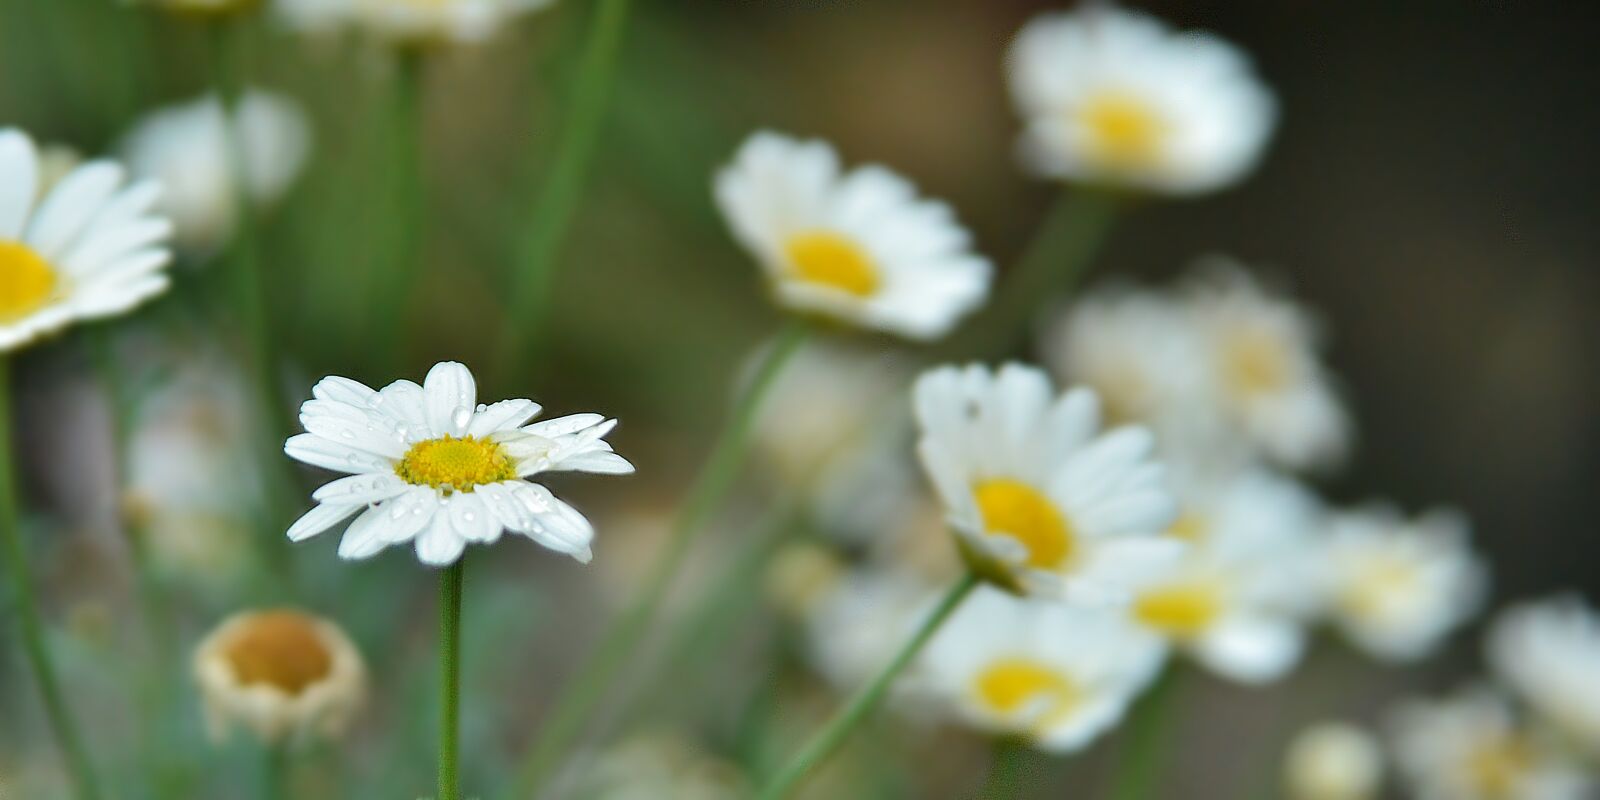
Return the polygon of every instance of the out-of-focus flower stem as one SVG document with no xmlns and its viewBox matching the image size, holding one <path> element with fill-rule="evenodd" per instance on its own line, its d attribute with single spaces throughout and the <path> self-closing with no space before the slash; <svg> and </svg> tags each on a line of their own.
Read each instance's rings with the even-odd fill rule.
<svg viewBox="0 0 1600 800">
<path fill-rule="evenodd" d="M 440 577 L 440 715 L 437 800 L 460 800 L 458 760 L 459 754 L 460 649 L 460 635 L 465 553 L 456 562 L 442 571 Z"/>
<path fill-rule="evenodd" d="M 287 511 L 295 506 L 293 490 L 294 481 L 281 451 L 289 426 L 279 393 L 282 385 L 278 353 L 267 307 L 269 296 L 261 270 L 258 222 L 247 185 L 248 161 L 241 133 L 234 124 L 244 92 L 239 41 L 241 20 L 223 19 L 211 21 L 211 49 L 213 77 L 224 117 L 235 195 L 236 229 L 231 249 L 233 298 L 243 329 L 259 417 L 253 426 L 255 454 L 261 466 L 265 502 L 260 517 L 262 534 L 258 539 L 264 562 L 272 568 L 274 581 L 292 581 L 292 564 L 282 537 L 288 525 Z"/>
<path fill-rule="evenodd" d="M 565 124 L 559 135 L 552 169 L 527 219 L 527 232 L 511 284 L 506 317 L 495 372 L 504 381 L 535 354 L 545 329 L 551 284 L 557 259 L 586 179 L 616 71 L 619 51 L 629 12 L 629 0 L 597 0 L 594 16 L 575 79 Z"/>
<path fill-rule="evenodd" d="M 423 165 L 422 132 L 424 122 L 423 89 L 427 53 L 415 47 L 397 51 L 386 129 L 389 147 L 387 162 L 388 218 L 385 222 L 387 250 L 380 250 L 380 260 L 367 266 L 370 289 L 375 300 L 372 318 L 362 334 L 380 360 L 376 370 L 386 374 L 398 370 L 404 355 L 407 310 L 421 269 L 425 241 L 426 195 Z"/>
<path fill-rule="evenodd" d="M 880 673 L 851 699 L 767 785 L 759 795 L 760 800 L 782 800 L 790 795 L 811 770 L 831 756 L 849 735 L 881 702 L 892 684 L 975 587 L 980 579 L 970 571 L 953 585 L 912 636 Z"/>
<path fill-rule="evenodd" d="M 1127 726 L 1127 741 L 1119 755 L 1110 797 L 1114 800 L 1142 800 L 1159 795 L 1170 730 L 1176 716 L 1176 703 L 1180 680 L 1180 664 L 1169 664 L 1154 685 L 1136 705 Z"/>
<path fill-rule="evenodd" d="M 101 796 L 87 749 L 62 696 L 59 680 L 48 649 L 35 598 L 21 534 L 11 436 L 12 416 L 10 398 L 10 359 L 0 354 L 0 531 L 18 628 L 25 654 L 38 683 L 43 704 L 80 800 L 98 800 Z"/>
<path fill-rule="evenodd" d="M 267 744 L 263 749 L 263 758 L 260 796 L 262 800 L 288 800 L 291 796 L 288 791 L 289 767 L 287 745 L 281 743 Z"/>
<path fill-rule="evenodd" d="M 524 759 L 512 797 L 531 798 L 548 777 L 558 759 L 581 732 L 590 715 L 659 612 L 669 588 L 697 535 L 737 479 L 757 413 L 781 372 L 809 335 L 806 323 L 795 320 L 777 335 L 730 415 L 708 459 L 697 476 L 677 516 L 665 547 L 628 608 L 609 630 L 587 660 L 576 668 L 576 683 L 561 690 L 556 703 Z"/>
<path fill-rule="evenodd" d="M 1023 761 L 1027 755 L 1027 744 L 1017 737 L 1000 737 L 994 742 L 992 763 L 989 774 L 980 795 L 983 800 L 1010 800 L 1018 795 L 1019 784 L 1023 777 Z"/>
</svg>

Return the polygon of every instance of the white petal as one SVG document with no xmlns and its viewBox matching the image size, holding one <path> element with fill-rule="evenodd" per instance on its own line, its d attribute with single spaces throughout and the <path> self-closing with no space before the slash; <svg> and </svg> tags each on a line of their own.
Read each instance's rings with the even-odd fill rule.
<svg viewBox="0 0 1600 800">
<path fill-rule="evenodd" d="M 410 486 L 393 473 L 367 474 L 354 475 L 328 482 L 313 493 L 313 499 L 320 502 L 350 505 L 364 505 L 389 499 L 407 491 Z"/>
<path fill-rule="evenodd" d="M 2 129 L 0 133 L 0 240 L 16 240 L 20 239 L 35 199 L 38 175 L 38 159 L 33 143 L 27 135 L 15 129 Z"/>
<path fill-rule="evenodd" d="M 572 556 L 583 563 L 587 563 L 593 558 L 590 547 L 595 533 L 592 525 L 581 513 L 552 494 L 545 487 L 534 484 L 527 485 L 551 510 L 536 515 L 535 526 L 525 533 L 535 541 L 548 548 Z"/>
<path fill-rule="evenodd" d="M 608 450 L 594 450 L 559 459 L 553 464 L 552 469 L 585 472 L 599 474 L 632 474 L 636 470 L 631 463 L 619 455 Z"/>
<path fill-rule="evenodd" d="M 310 433 L 302 433 L 292 437 L 285 443 L 285 453 L 291 457 L 302 462 L 334 471 L 355 474 L 393 472 L 393 462 L 380 456 L 335 442 Z"/>
<path fill-rule="evenodd" d="M 473 376 L 465 366 L 456 362 L 442 362 L 432 368 L 425 379 L 424 386 L 427 422 L 434 436 L 439 437 L 449 435 L 458 437 L 464 435 L 471 421 L 476 403 L 476 388 Z"/>
<path fill-rule="evenodd" d="M 391 459 L 398 459 L 404 456 L 407 448 L 405 442 L 364 414 L 354 415 L 316 412 L 323 407 L 313 406 L 312 413 L 302 413 L 301 419 L 306 431 L 331 441 Z M 336 403 L 335 408 L 351 408 Z"/>
<path fill-rule="evenodd" d="M 429 525 L 422 530 L 415 538 L 415 550 L 420 561 L 431 566 L 446 566 L 455 562 L 465 550 L 466 542 L 453 531 L 447 514 L 435 513 Z"/>
<path fill-rule="evenodd" d="M 526 426 L 520 429 L 527 433 L 553 439 L 560 436 L 574 433 L 592 427 L 606 420 L 602 414 L 590 413 L 580 413 L 546 420 Z"/>
<path fill-rule="evenodd" d="M 467 430 L 468 434 L 477 437 L 483 437 L 498 431 L 517 428 L 538 414 L 541 408 L 538 404 L 526 399 L 512 399 L 494 403 L 475 413 Z"/>
<path fill-rule="evenodd" d="M 339 557 L 348 560 L 358 560 L 367 558 L 376 554 L 389 544 L 384 536 L 388 515 L 383 506 L 371 506 L 352 522 L 341 540 L 337 551 Z"/>
<path fill-rule="evenodd" d="M 355 380 L 337 376 L 327 376 L 312 387 L 312 396 L 318 399 L 347 404 L 360 408 L 366 408 L 376 393 L 373 389 Z"/>
<path fill-rule="evenodd" d="M 491 513 L 487 504 L 473 492 L 456 494 L 450 499 L 445 508 L 445 514 L 449 519 L 452 530 L 463 540 L 470 543 L 488 543 L 497 539 L 504 529 L 497 516 Z"/>
<path fill-rule="evenodd" d="M 1304 638 L 1298 626 L 1291 622 L 1260 617 L 1242 617 L 1226 620 L 1199 641 L 1200 655 L 1210 667 L 1237 681 L 1252 684 L 1262 684 L 1278 679 L 1294 667 L 1303 650 Z"/>
<path fill-rule="evenodd" d="M 439 492 L 427 486 L 413 486 L 402 494 L 384 502 L 383 506 L 390 520 L 384 535 L 385 540 L 391 544 L 398 544 L 409 540 L 429 524 L 434 516 L 441 510 Z"/>
<path fill-rule="evenodd" d="M 111 198 L 123 178 L 122 168 L 110 161 L 95 161 L 77 168 L 52 189 L 28 227 L 25 239 L 36 252 L 48 261 L 55 262 Z"/>
<path fill-rule="evenodd" d="M 287 531 L 287 537 L 292 541 L 299 542 L 323 532 L 343 521 L 360 509 L 361 505 L 346 505 L 322 503 L 313 507 L 293 523 Z"/>
</svg>

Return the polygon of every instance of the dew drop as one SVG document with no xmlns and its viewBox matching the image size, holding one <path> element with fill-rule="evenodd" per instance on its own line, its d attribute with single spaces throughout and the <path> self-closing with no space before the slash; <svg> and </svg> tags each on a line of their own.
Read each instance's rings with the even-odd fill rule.
<svg viewBox="0 0 1600 800">
<path fill-rule="evenodd" d="M 451 420 L 454 426 L 458 428 L 465 428 L 470 422 L 472 418 L 472 412 L 467 406 L 460 406 L 452 413 Z"/>
</svg>

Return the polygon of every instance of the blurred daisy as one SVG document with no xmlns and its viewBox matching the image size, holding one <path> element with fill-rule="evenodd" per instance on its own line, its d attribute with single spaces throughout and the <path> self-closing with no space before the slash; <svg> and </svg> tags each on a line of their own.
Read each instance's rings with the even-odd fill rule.
<svg viewBox="0 0 1600 800">
<path fill-rule="evenodd" d="M 758 132 L 747 139 L 732 163 L 716 176 L 715 197 L 737 240 L 753 254 L 767 273 L 779 302 L 794 311 L 819 314 L 922 341 L 942 336 L 986 298 L 992 266 L 971 250 L 971 238 L 946 204 L 920 198 L 909 181 L 878 165 L 861 166 L 845 174 L 832 147 L 821 141 L 801 141 L 770 132 Z"/>
<path fill-rule="evenodd" d="M 1074 13 L 1048 13 L 1024 26 L 1008 54 L 1013 97 L 1027 121 L 1020 147 L 1025 165 L 1040 176 L 1177 194 L 1195 194 L 1221 189 L 1241 179 L 1255 165 L 1275 125 L 1275 101 L 1238 49 L 1212 34 L 1197 32 L 1176 33 L 1155 18 L 1111 7 L 1098 6 Z"/>
<path fill-rule="evenodd" d="M 877 675 L 892 658 L 925 617 L 937 594 L 915 575 L 902 571 L 860 568 L 841 575 L 826 576 L 829 582 L 805 611 L 803 618 L 807 659 L 818 672 L 840 691 L 852 691 Z"/>
<path fill-rule="evenodd" d="M 1167 533 L 1191 544 L 1176 571 L 1138 590 L 1129 611 L 1133 621 L 1182 648 L 1210 670 L 1236 681 L 1258 683 L 1279 679 L 1298 662 L 1304 646 L 1306 619 L 1317 606 L 1313 567 L 1317 509 L 1314 498 L 1296 482 L 1266 472 L 1252 471 L 1220 480 L 1189 480 L 1179 495 L 1183 513 Z"/>
<path fill-rule="evenodd" d="M 1383 756 L 1381 748 L 1373 736 L 1362 729 L 1345 723 L 1325 722 L 1307 728 L 1294 737 L 1289 746 L 1285 763 L 1285 789 L 1289 800 L 1373 800 L 1379 796 L 1383 777 Z"/>
<path fill-rule="evenodd" d="M 1319 358 L 1319 335 L 1315 323 L 1303 308 L 1262 288 L 1243 268 L 1226 259 L 1211 259 L 1200 263 L 1184 298 L 1194 321 L 1214 396 L 1231 429 L 1273 461 L 1294 469 L 1325 465 L 1341 459 L 1348 447 L 1350 423 Z"/>
<path fill-rule="evenodd" d="M 1164 649 L 1157 640 L 1130 627 L 1111 615 L 1045 602 L 1017 598 L 981 585 L 936 635 L 919 662 L 915 687 L 933 692 L 967 723 L 992 734 L 1024 737 L 1041 750 L 1059 753 L 1079 750 L 1118 723 L 1132 699 L 1150 682 L 1163 662 Z"/>
<path fill-rule="evenodd" d="M 695 742 L 680 734 L 669 732 L 650 732 L 632 736 L 601 755 L 585 778 L 578 795 L 591 800 L 737 800 L 751 795 L 752 789 L 736 766 L 707 752 Z"/>
<path fill-rule="evenodd" d="M 183 249 L 205 251 L 219 248 L 231 236 L 239 213 L 240 185 L 235 174 L 232 137 L 237 136 L 243 160 L 243 193 L 256 205 L 267 205 L 279 198 L 299 174 L 309 153 L 310 129 L 304 111 L 288 97 L 261 91 L 248 91 L 242 98 L 230 121 L 217 97 L 209 96 L 151 112 L 137 121 L 118 147 L 132 174 L 159 180 L 164 190 L 157 209 L 174 220 L 176 244 Z"/>
<path fill-rule="evenodd" d="M 310 32 L 327 32 L 346 27 L 354 27 L 384 40 L 403 45 L 421 45 L 445 43 L 471 43 L 487 39 L 520 15 L 553 5 L 554 0 L 277 0 L 279 13 L 291 27 Z"/>
<path fill-rule="evenodd" d="M 1478 688 L 1437 702 L 1413 702 L 1398 709 L 1392 721 L 1392 736 L 1398 764 L 1420 800 L 1584 800 L 1591 797 L 1592 781 L 1541 737 L 1521 726 L 1502 697 Z"/>
<path fill-rule="evenodd" d="M 1335 515 L 1322 561 L 1332 617 L 1359 647 L 1380 658 L 1399 661 L 1415 660 L 1429 654 L 1445 636 L 1475 614 L 1483 602 L 1487 580 L 1485 568 L 1468 547 L 1466 518 L 1454 511 L 1434 511 L 1409 521 L 1389 507 L 1371 507 Z"/>
<path fill-rule="evenodd" d="M 308 432 L 291 437 L 284 448 L 293 459 L 351 475 L 326 484 L 312 495 L 318 504 L 290 527 L 288 537 L 295 542 L 313 536 L 360 512 L 343 536 L 338 551 L 343 559 L 366 559 L 390 545 L 414 540 L 417 557 L 424 563 L 441 567 L 457 561 L 468 543 L 494 543 L 505 530 L 523 534 L 546 547 L 587 563 L 594 529 L 584 516 L 543 487 L 526 479 L 543 472 L 568 470 L 607 474 L 630 474 L 634 469 L 602 439 L 617 423 L 597 414 L 577 414 L 527 425 L 541 407 L 525 398 L 478 405 L 474 376 L 461 364 L 446 361 L 433 367 L 422 386 L 403 379 L 377 391 L 350 379 L 329 376 L 313 387 L 313 398 L 302 405 L 301 420 Z"/>
<path fill-rule="evenodd" d="M 244 727 L 267 744 L 296 743 L 315 737 L 332 737 L 341 734 L 364 699 L 367 672 L 361 656 L 346 634 L 331 622 L 298 611 L 283 609 L 235 614 L 202 640 L 195 654 L 193 668 L 200 688 L 208 726 L 214 738 L 223 739 L 233 727 Z"/>
<path fill-rule="evenodd" d="M 1490 633 L 1488 653 L 1497 673 L 1546 720 L 1594 754 L 1600 756 L 1600 616 L 1575 596 L 1516 606 L 1499 617 Z"/>
<path fill-rule="evenodd" d="M 874 414 L 892 394 L 903 390 L 905 369 L 891 357 L 856 350 L 828 342 L 816 342 L 795 352 L 785 366 L 760 409 L 755 428 L 755 447 L 792 483 L 816 478 L 820 467 L 831 464 L 883 422 L 882 413 Z M 750 363 L 752 372 L 766 354 L 762 351 Z"/>
<path fill-rule="evenodd" d="M 123 168 L 109 161 L 94 161 L 78 167 L 38 198 L 42 166 L 32 139 L 18 130 L 0 128 L 0 352 L 9 351 L 76 321 L 122 314 L 168 287 L 164 269 L 171 255 L 161 245 L 171 233 L 171 223 L 149 213 L 160 192 L 152 182 L 125 186 Z"/>
<path fill-rule="evenodd" d="M 1120 428 L 1101 435 L 1097 397 L 1087 389 L 1073 389 L 1057 398 L 1042 370 L 1009 363 L 995 373 L 981 366 L 935 368 L 919 378 L 914 389 L 915 412 L 922 432 L 918 450 L 970 566 L 981 576 L 1009 590 L 1066 597 L 1079 602 L 1127 601 L 1132 587 L 1173 566 L 1185 547 L 1176 539 L 1157 535 L 1175 519 L 1175 501 L 1164 485 L 1164 469 L 1150 458 L 1154 440 L 1144 428 Z"/>
</svg>

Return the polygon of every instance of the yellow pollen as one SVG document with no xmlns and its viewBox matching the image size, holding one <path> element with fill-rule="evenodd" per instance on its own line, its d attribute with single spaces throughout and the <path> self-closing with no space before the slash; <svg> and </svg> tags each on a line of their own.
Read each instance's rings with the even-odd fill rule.
<svg viewBox="0 0 1600 800">
<path fill-rule="evenodd" d="M 297 695 L 307 687 L 326 677 L 331 672 L 333 659 L 320 637 L 312 617 L 291 611 L 272 611 L 254 615 L 225 649 L 223 655 L 232 667 L 240 683 L 246 685 L 267 684 L 292 695 Z"/>
<path fill-rule="evenodd" d="M 50 300 L 57 285 L 57 275 L 50 265 L 30 248 L 18 242 L 0 241 L 0 323 L 14 322 L 39 310 Z"/>
<path fill-rule="evenodd" d="M 515 479 L 517 475 L 515 465 L 498 444 L 492 441 L 471 436 L 456 438 L 448 435 L 441 438 L 418 442 L 409 449 L 396 469 L 397 474 L 408 483 L 458 491 L 469 492 L 479 485 Z"/>
<path fill-rule="evenodd" d="M 826 231 L 812 231 L 792 236 L 785 245 L 786 252 L 794 277 L 806 282 L 825 286 L 859 297 L 869 297 L 879 288 L 879 278 L 870 256 L 856 243 L 841 235 Z"/>
<path fill-rule="evenodd" d="M 1028 658 L 1009 658 L 995 661 L 984 668 L 974 679 L 973 690 L 977 699 L 986 707 L 1000 714 L 1014 714 L 1036 708 L 1039 715 L 1033 722 L 1042 729 L 1070 714 L 1082 699 L 1082 691 L 1072 679 L 1047 665 Z"/>
<path fill-rule="evenodd" d="M 1210 626 L 1222 612 L 1221 588 L 1213 584 L 1196 582 L 1170 585 L 1147 592 L 1136 600 L 1133 614 L 1143 623 L 1174 637 L 1181 638 L 1197 635 Z"/>
<path fill-rule="evenodd" d="M 1051 569 L 1061 567 L 1074 553 L 1074 538 L 1071 525 L 1048 499 L 1036 489 L 1022 482 L 1008 479 L 982 481 L 973 490 L 987 534 L 1006 534 L 1022 543 L 1028 550 L 1027 565 L 1034 568 Z"/>
<path fill-rule="evenodd" d="M 1223 363 L 1224 376 L 1229 386 L 1243 396 L 1278 391 L 1288 384 L 1290 370 L 1288 356 L 1282 343 L 1268 334 L 1260 332 L 1240 332 L 1233 335 L 1224 346 Z"/>
<path fill-rule="evenodd" d="M 1471 784 L 1483 798 L 1510 798 L 1515 796 L 1531 771 L 1533 759 L 1531 749 L 1520 736 L 1508 735 L 1480 745 L 1470 755 L 1465 766 Z"/>
<path fill-rule="evenodd" d="M 1079 121 L 1090 132 L 1093 147 L 1100 158 L 1113 167 L 1130 168 L 1150 166 L 1160 158 L 1165 125 L 1158 115 L 1141 99 L 1129 94 L 1120 92 L 1105 92 L 1093 98 L 1079 110 Z"/>
</svg>

